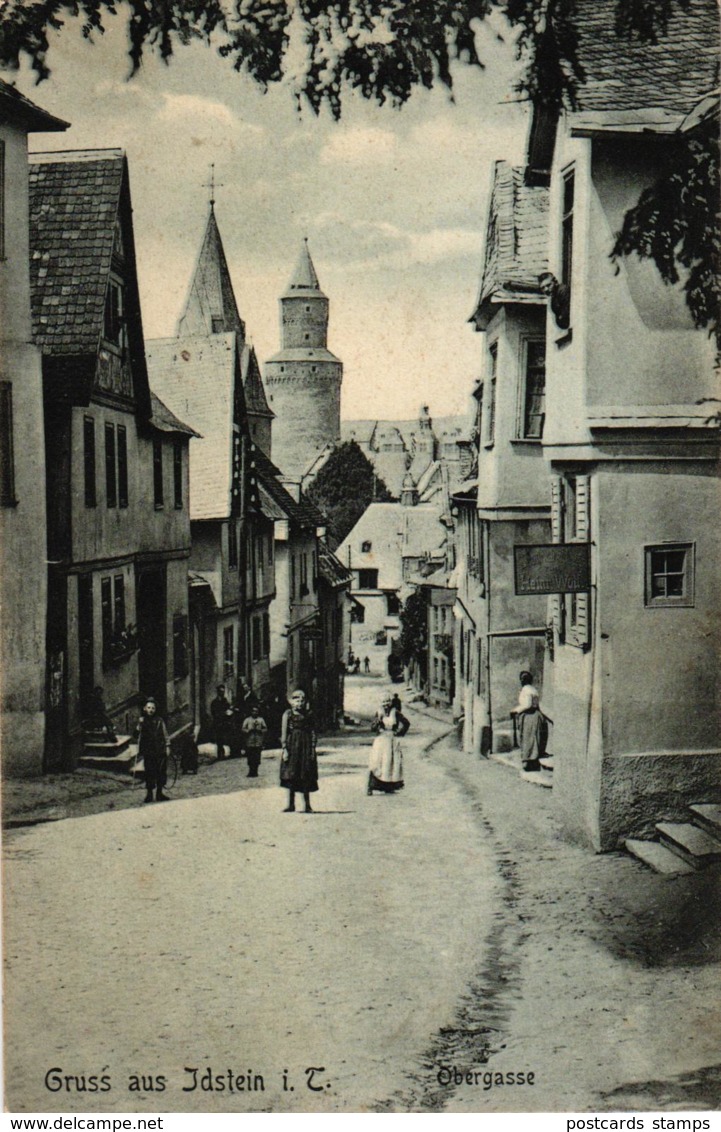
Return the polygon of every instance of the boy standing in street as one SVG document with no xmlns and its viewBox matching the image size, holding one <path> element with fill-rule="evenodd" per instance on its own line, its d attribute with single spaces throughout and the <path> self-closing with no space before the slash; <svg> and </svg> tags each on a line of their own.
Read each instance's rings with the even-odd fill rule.
<svg viewBox="0 0 721 1132">
<path fill-rule="evenodd" d="M 257 777 L 264 743 L 268 728 L 266 722 L 260 715 L 258 705 L 252 705 L 251 713 L 244 721 L 242 725 L 243 738 L 249 766 L 248 777 Z"/>
</svg>

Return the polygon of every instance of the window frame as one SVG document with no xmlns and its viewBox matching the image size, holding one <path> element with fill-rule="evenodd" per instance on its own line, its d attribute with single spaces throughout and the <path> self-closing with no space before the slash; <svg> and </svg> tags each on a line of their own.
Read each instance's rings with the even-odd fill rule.
<svg viewBox="0 0 721 1132">
<path fill-rule="evenodd" d="M 0 138 L 0 261 L 7 259 L 5 234 L 6 230 L 6 195 L 5 191 L 6 175 L 6 148 L 5 141 Z"/>
<path fill-rule="evenodd" d="M 125 425 L 117 424 L 116 445 L 117 475 L 116 479 L 118 507 L 122 509 L 128 509 L 128 460 L 127 429 Z"/>
<path fill-rule="evenodd" d="M 183 492 L 183 443 L 179 440 L 175 440 L 173 447 L 173 476 L 174 510 L 182 510 L 184 505 Z"/>
<path fill-rule="evenodd" d="M 160 510 L 164 509 L 164 484 L 163 455 L 163 442 L 158 436 L 153 439 L 153 452 L 152 456 L 153 464 L 153 488 L 154 510 Z"/>
<path fill-rule="evenodd" d="M 682 542 L 669 541 L 644 545 L 644 603 L 646 609 L 673 608 L 693 608 L 695 604 L 695 589 L 696 571 L 695 567 L 696 545 L 694 541 Z M 684 593 L 679 595 L 653 595 L 652 590 L 654 577 L 659 576 L 653 569 L 653 555 L 667 554 L 684 553 L 684 567 L 682 575 L 684 582 Z"/>
<path fill-rule="evenodd" d="M 545 360 L 546 342 L 545 335 L 525 335 L 521 341 L 521 349 L 516 439 L 537 444 L 542 442 L 545 423 L 546 381 L 546 367 Z M 534 415 L 540 417 L 540 430 L 537 435 L 530 433 L 528 429 L 530 392 L 529 378 L 531 370 L 531 363 L 532 351 L 537 347 L 541 347 L 543 358 L 543 389 L 542 394 L 535 393 L 535 397 L 541 396 L 543 412 Z M 533 367 L 537 370 L 541 367 Z"/>
<path fill-rule="evenodd" d="M 378 569 L 372 568 L 358 568 L 358 590 L 377 590 L 378 588 L 379 573 Z M 367 582 L 370 575 L 373 575 L 375 579 L 375 584 L 364 584 Z"/>
<path fill-rule="evenodd" d="M 484 448 L 491 449 L 495 444 L 498 362 L 498 338 L 488 345 L 488 353 L 490 361 L 488 379 L 483 386 L 487 385 L 487 400 L 485 416 L 485 422 L 486 434 L 483 440 Z"/>
<path fill-rule="evenodd" d="M 117 447 L 116 440 L 116 430 L 114 422 L 104 421 L 105 449 L 105 473 L 106 505 L 108 509 L 115 509 L 118 505 Z"/>
</svg>

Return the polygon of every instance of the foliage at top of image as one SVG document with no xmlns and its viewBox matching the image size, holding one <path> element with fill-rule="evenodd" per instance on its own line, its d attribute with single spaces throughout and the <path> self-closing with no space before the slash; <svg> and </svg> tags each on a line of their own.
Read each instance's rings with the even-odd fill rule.
<svg viewBox="0 0 721 1132">
<path fill-rule="evenodd" d="M 416 89 L 440 85 L 453 92 L 453 61 L 483 68 L 475 37 L 479 23 L 496 14 L 503 16 L 525 66 L 518 88 L 527 97 L 550 108 L 576 104 L 576 94 L 585 77 L 577 53 L 576 0 L 291 0 L 13 0 L 8 0 L 0 10 L 0 66 L 16 68 L 22 57 L 28 57 L 40 80 L 49 74 L 49 36 L 71 18 L 80 19 L 83 35 L 90 39 L 104 31 L 108 17 L 127 14 L 131 75 L 140 67 L 145 51 L 157 52 L 167 63 L 178 47 L 199 40 L 213 44 L 235 69 L 248 75 L 264 89 L 291 76 L 296 97 L 317 112 L 326 104 L 337 119 L 341 116 L 343 90 L 354 89 L 378 103 L 401 107 Z M 709 128 L 682 146 L 674 171 L 648 191 L 626 218 L 611 255 L 651 257 L 665 282 L 676 283 L 677 262 L 689 273 L 685 288 L 689 308 L 696 323 L 719 335 L 717 202 L 718 198 L 719 133 L 717 112 Z M 616 36 L 653 44 L 666 34 L 673 15 L 682 19 L 692 0 L 614 0 L 612 29 Z M 690 171 L 693 190 L 684 185 L 684 166 Z"/>
<path fill-rule="evenodd" d="M 353 528 L 358 520 L 372 502 L 390 502 L 393 498 L 383 480 L 378 477 L 372 465 L 355 440 L 350 440 L 337 446 L 310 485 L 306 495 L 327 517 L 330 549 L 335 549 Z"/>
<path fill-rule="evenodd" d="M 168 62 L 177 48 L 195 40 L 212 41 L 237 70 L 246 72 L 263 87 L 284 79 L 294 28 L 303 38 L 307 56 L 299 80 L 299 92 L 317 112 L 325 102 L 340 117 L 343 87 L 357 88 L 365 97 L 399 106 L 420 86 L 429 89 L 437 83 L 453 90 L 452 61 L 483 67 L 475 39 L 478 23 L 499 12 L 517 32 L 519 53 L 529 62 L 521 87 L 531 96 L 558 105 L 566 94 L 572 99 L 575 83 L 584 79 L 576 55 L 575 0 L 292 0 L 76 0 L 7 0 L 0 14 L 0 66 L 15 68 L 25 54 L 40 78 L 48 76 L 49 33 L 61 28 L 68 18 L 79 18 L 85 38 L 104 32 L 108 17 L 128 14 L 128 51 L 132 73 L 139 68 L 145 50 L 155 51 Z M 691 0 L 615 0 L 615 30 L 618 35 L 654 42 L 665 33 L 673 11 L 687 9 Z"/>
</svg>

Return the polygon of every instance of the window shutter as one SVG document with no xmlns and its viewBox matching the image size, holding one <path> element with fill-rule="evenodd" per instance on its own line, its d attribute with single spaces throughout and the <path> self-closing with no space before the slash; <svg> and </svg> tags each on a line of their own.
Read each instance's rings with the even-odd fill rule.
<svg viewBox="0 0 721 1132">
<path fill-rule="evenodd" d="M 557 475 L 551 475 L 551 518 L 552 540 L 554 544 L 561 542 L 562 528 L 562 486 L 561 477 Z M 563 599 L 561 594 L 552 594 L 550 603 L 553 626 L 559 637 L 559 641 L 563 639 Z"/>
<path fill-rule="evenodd" d="M 577 536 L 575 541 L 590 541 L 590 477 L 586 475 L 578 475 L 576 479 L 576 528 Z M 590 592 L 576 594 L 576 617 L 572 632 L 569 636 L 569 641 L 579 647 L 588 648 L 590 644 L 591 598 Z"/>
<path fill-rule="evenodd" d="M 577 541 L 588 541 L 590 537 L 589 475 L 578 475 L 576 479 L 576 523 Z"/>
</svg>

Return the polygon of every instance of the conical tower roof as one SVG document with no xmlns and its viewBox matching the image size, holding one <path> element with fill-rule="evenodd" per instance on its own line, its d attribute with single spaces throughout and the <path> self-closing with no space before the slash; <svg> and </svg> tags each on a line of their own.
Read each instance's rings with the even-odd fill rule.
<svg viewBox="0 0 721 1132">
<path fill-rule="evenodd" d="M 304 238 L 301 248 L 300 255 L 294 272 L 282 298 L 291 297 L 310 293 L 317 296 L 322 294 L 317 274 L 310 255 L 307 238 Z"/>
<path fill-rule="evenodd" d="M 245 336 L 245 325 L 239 314 L 222 242 L 213 207 L 211 201 L 207 226 L 185 308 L 178 325 L 178 337 L 202 334 L 237 332 L 243 341 Z"/>
<path fill-rule="evenodd" d="M 269 407 L 254 347 L 246 345 L 243 350 L 241 360 L 241 371 L 244 390 L 247 413 L 274 418 L 275 414 Z"/>
</svg>

